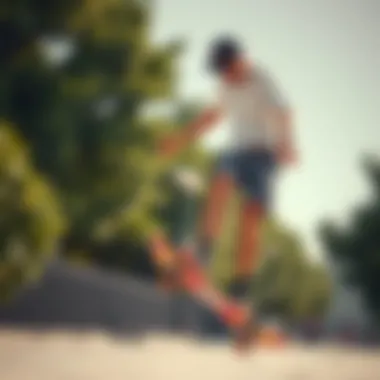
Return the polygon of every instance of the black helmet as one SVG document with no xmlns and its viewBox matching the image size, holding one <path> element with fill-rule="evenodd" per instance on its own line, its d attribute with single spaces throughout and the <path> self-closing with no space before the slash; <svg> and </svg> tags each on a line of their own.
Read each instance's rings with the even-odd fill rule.
<svg viewBox="0 0 380 380">
<path fill-rule="evenodd" d="M 239 43 L 234 39 L 230 37 L 223 37 L 215 40 L 212 44 L 210 50 L 208 62 L 208 68 L 213 72 L 219 73 L 226 69 L 241 53 L 242 50 Z"/>
</svg>

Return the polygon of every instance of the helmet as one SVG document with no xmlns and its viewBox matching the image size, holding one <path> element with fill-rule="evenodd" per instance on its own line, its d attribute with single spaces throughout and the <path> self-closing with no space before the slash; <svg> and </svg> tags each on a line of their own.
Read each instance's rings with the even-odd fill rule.
<svg viewBox="0 0 380 380">
<path fill-rule="evenodd" d="M 219 73 L 225 70 L 236 58 L 240 56 L 242 50 L 239 43 L 231 37 L 223 37 L 219 38 L 212 43 L 210 50 L 208 62 L 208 68 L 213 72 Z"/>
</svg>

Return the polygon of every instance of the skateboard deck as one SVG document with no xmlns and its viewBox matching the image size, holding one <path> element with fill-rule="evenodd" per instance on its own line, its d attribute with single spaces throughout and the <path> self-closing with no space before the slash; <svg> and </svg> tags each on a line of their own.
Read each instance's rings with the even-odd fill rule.
<svg viewBox="0 0 380 380">
<path fill-rule="evenodd" d="M 200 263 L 191 249 L 186 247 L 175 250 L 163 236 L 155 236 L 151 241 L 151 245 L 150 250 L 153 261 L 158 271 L 159 275 L 163 280 L 160 282 L 168 289 L 181 289 L 192 296 L 196 300 L 217 315 L 229 328 L 234 329 L 238 328 L 246 323 L 251 316 L 248 307 L 229 297 L 219 290 L 212 284 Z"/>
</svg>

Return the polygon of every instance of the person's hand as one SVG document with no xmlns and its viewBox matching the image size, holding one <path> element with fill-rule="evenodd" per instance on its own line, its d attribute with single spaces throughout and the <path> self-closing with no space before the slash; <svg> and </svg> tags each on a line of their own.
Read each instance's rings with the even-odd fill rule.
<svg viewBox="0 0 380 380">
<path fill-rule="evenodd" d="M 280 166 L 287 167 L 295 165 L 298 161 L 298 156 L 296 152 L 293 148 L 285 146 L 278 149 L 277 154 L 277 162 L 278 162 Z"/>
</svg>

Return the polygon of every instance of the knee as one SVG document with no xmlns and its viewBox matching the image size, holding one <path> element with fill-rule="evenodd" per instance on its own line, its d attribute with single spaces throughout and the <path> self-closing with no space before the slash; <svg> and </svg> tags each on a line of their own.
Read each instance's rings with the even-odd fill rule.
<svg viewBox="0 0 380 380">
<path fill-rule="evenodd" d="M 260 202 L 256 200 L 251 199 L 246 201 L 243 207 L 246 214 L 253 217 L 264 217 L 266 214 L 266 209 L 262 202 Z"/>
</svg>

